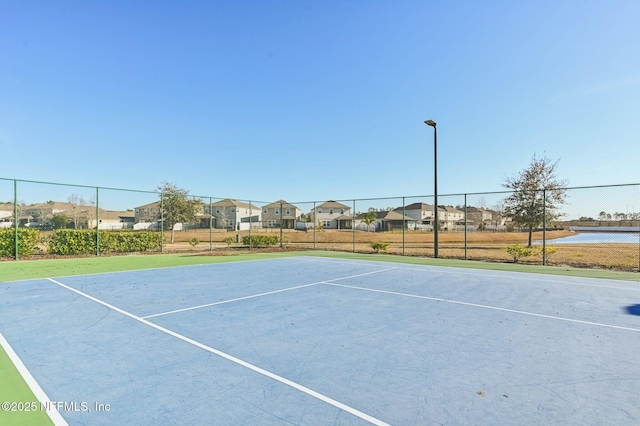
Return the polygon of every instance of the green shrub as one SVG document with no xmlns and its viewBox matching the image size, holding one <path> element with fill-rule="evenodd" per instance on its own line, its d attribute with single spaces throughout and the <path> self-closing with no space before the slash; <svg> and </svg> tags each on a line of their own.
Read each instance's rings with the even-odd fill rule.
<svg viewBox="0 0 640 426">
<path fill-rule="evenodd" d="M 223 239 L 223 242 L 227 244 L 227 246 L 229 246 L 235 242 L 235 239 L 232 237 L 227 237 Z"/>
<path fill-rule="evenodd" d="M 199 239 L 195 237 L 188 240 L 188 241 L 190 245 L 194 248 L 199 244 Z"/>
<path fill-rule="evenodd" d="M 40 239 L 40 231 L 35 229 L 19 228 L 18 231 L 18 255 L 28 256 L 34 253 L 37 249 L 37 245 Z M 0 257 L 15 257 L 15 228 L 10 228 L 8 229 L 0 229 Z"/>
<path fill-rule="evenodd" d="M 547 262 L 548 261 L 550 257 L 558 251 L 558 249 L 554 247 L 545 247 L 544 251 Z M 543 250 L 540 250 L 540 254 L 542 255 Z"/>
<path fill-rule="evenodd" d="M 373 241 L 372 243 L 371 241 L 371 246 L 375 251 L 376 249 L 376 253 L 380 253 L 381 249 L 382 251 L 386 251 L 390 244 L 391 243 L 379 241 Z"/>
<path fill-rule="evenodd" d="M 517 244 L 506 247 L 507 254 L 508 252 L 513 258 L 514 263 L 518 263 L 521 258 L 531 256 L 536 253 L 536 250 L 532 248 L 528 248 L 518 244 Z"/>
<path fill-rule="evenodd" d="M 247 246 L 256 247 L 268 247 L 276 245 L 280 242 L 279 238 L 275 235 L 252 235 L 250 236 L 244 236 L 242 239 L 242 243 Z"/>
<path fill-rule="evenodd" d="M 110 231 L 108 232 L 100 232 L 99 237 L 100 244 L 99 247 L 101 253 L 112 253 L 143 252 L 152 249 L 156 249 L 160 248 L 161 242 L 161 235 L 157 233 L 145 231 L 137 232 L 120 232 Z M 95 254 L 96 250 L 96 241 L 97 235 L 95 230 L 82 230 L 60 229 L 54 231 L 48 243 L 48 252 L 52 254 L 68 255 Z"/>
</svg>

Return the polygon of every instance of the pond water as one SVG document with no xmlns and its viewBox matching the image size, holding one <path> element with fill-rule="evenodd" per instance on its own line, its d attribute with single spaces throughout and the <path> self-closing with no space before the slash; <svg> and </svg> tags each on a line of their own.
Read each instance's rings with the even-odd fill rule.
<svg viewBox="0 0 640 426">
<path fill-rule="evenodd" d="M 593 244 L 602 243 L 615 243 L 640 244 L 639 234 L 635 232 L 623 232 L 619 233 L 607 232 L 581 232 L 571 236 L 560 238 L 547 240 L 547 244 L 576 244 L 595 243 Z"/>
</svg>

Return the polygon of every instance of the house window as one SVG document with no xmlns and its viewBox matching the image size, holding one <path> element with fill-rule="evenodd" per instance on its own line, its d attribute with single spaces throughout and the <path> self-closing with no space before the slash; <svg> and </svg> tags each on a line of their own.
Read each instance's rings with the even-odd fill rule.
<svg viewBox="0 0 640 426">
<path fill-rule="evenodd" d="M 341 209 L 340 212 L 342 214 L 344 214 L 344 209 Z"/>
<path fill-rule="evenodd" d="M 329 211 L 329 215 L 330 213 L 332 215 L 333 213 L 333 209 L 330 209 Z"/>
<path fill-rule="evenodd" d="M 274 212 L 277 216 L 280 212 L 279 208 L 276 208 L 274 211 Z"/>
<path fill-rule="evenodd" d="M 270 228 L 275 227 L 276 223 L 276 220 L 268 220 L 268 227 Z"/>
<path fill-rule="evenodd" d="M 263 208 L 263 214 L 267 214 L 268 213 L 268 209 L 267 208 Z"/>
<path fill-rule="evenodd" d="M 236 209 L 235 208 L 231 208 L 231 212 L 234 213 L 235 213 Z"/>
<path fill-rule="evenodd" d="M 318 208 L 318 213 L 321 214 L 322 213 L 322 209 L 320 208 Z"/>
<path fill-rule="evenodd" d="M 330 227 L 331 225 L 331 221 L 329 220 L 324 220 L 323 222 L 323 226 L 326 227 Z"/>
<path fill-rule="evenodd" d="M 290 215 L 290 210 L 288 207 L 285 211 L 286 216 L 287 215 Z"/>
<path fill-rule="evenodd" d="M 216 208 L 216 213 L 220 214 L 218 213 L 220 213 L 220 209 L 218 208 Z"/>
</svg>

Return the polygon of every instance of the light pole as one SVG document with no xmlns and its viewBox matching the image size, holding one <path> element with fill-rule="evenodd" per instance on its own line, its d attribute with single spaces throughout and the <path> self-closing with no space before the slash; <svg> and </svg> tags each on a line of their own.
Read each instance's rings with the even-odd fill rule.
<svg viewBox="0 0 640 426">
<path fill-rule="evenodd" d="M 438 213 L 438 201 L 437 194 L 438 194 L 437 187 L 438 189 L 437 180 L 437 134 L 436 123 L 432 120 L 425 120 L 424 123 L 434 128 L 434 258 L 438 258 L 438 230 L 439 226 Z"/>
</svg>

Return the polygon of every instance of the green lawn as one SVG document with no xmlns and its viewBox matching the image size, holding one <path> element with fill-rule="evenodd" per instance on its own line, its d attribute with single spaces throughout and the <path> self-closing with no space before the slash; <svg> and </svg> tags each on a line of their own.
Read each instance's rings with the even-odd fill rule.
<svg viewBox="0 0 640 426">
<path fill-rule="evenodd" d="M 21 280 L 124 271 L 238 261 L 246 261 L 298 256 L 303 255 L 347 259 L 370 260 L 408 264 L 412 264 L 520 272 L 622 280 L 640 282 L 640 273 L 585 269 L 482 262 L 414 257 L 407 257 L 379 254 L 364 254 L 337 252 L 306 251 L 297 252 L 241 254 L 224 256 L 208 256 L 188 254 L 142 255 L 83 258 L 12 261 L 0 261 L 0 283 Z M 35 397 L 7 355 L 4 349 L 0 347 L 0 375 L 2 382 L 0 389 L 0 401 L 36 401 Z M 21 413 L 0 411 L 0 425 L 47 425 L 53 424 L 45 412 Z"/>
</svg>

